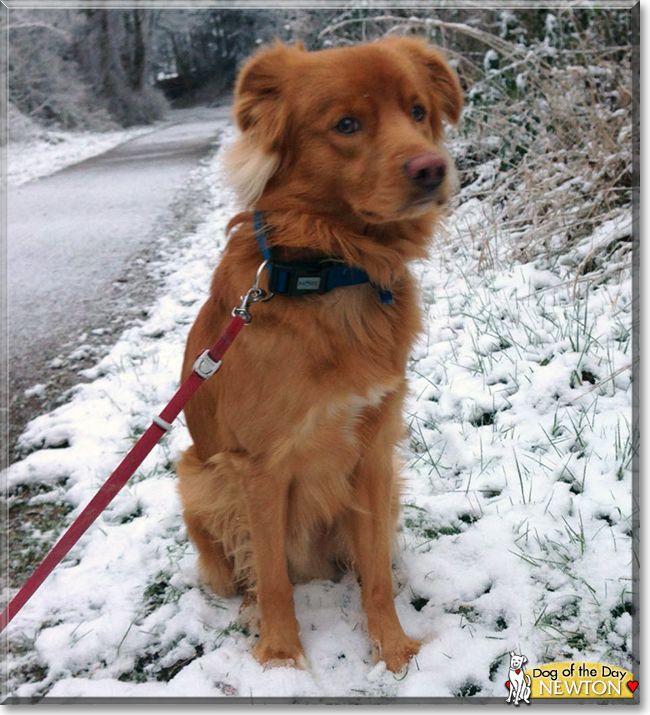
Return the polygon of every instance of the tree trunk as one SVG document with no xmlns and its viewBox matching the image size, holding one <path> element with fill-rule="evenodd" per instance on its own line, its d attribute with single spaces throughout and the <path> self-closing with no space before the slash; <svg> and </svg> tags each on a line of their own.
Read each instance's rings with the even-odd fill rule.
<svg viewBox="0 0 650 715">
<path fill-rule="evenodd" d="M 132 11 L 134 42 L 133 56 L 130 74 L 130 85 L 135 91 L 139 91 L 143 88 L 146 63 L 146 46 L 144 36 L 144 27 L 146 10 L 133 9 Z"/>
</svg>

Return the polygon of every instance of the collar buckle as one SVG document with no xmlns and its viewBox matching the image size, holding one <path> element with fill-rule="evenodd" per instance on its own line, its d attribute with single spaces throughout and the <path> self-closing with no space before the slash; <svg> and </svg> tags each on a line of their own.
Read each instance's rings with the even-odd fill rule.
<svg viewBox="0 0 650 715">
<path fill-rule="evenodd" d="M 267 244 L 267 236 L 270 229 L 266 224 L 263 215 L 260 211 L 254 211 L 253 216 L 255 237 L 265 262 L 258 272 L 258 281 L 260 272 L 265 264 L 269 274 L 269 289 L 271 296 L 275 293 L 288 296 L 325 293 L 335 288 L 370 283 L 377 290 L 382 304 L 393 304 L 394 300 L 390 289 L 372 283 L 367 273 L 360 268 L 350 266 L 339 260 L 332 258 L 278 262 L 274 261 L 270 249 Z"/>
<path fill-rule="evenodd" d="M 328 259 L 323 260 L 308 260 L 285 262 L 274 261 L 270 266 L 269 291 L 289 296 L 293 296 L 309 294 L 322 294 L 327 292 L 329 270 L 335 262 Z"/>
</svg>

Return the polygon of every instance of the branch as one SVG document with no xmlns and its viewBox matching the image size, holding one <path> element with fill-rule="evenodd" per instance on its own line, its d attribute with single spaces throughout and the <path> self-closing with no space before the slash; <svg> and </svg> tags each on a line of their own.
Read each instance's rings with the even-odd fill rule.
<svg viewBox="0 0 650 715">
<path fill-rule="evenodd" d="M 8 26 L 6 30 L 27 29 L 43 29 L 48 30 L 63 37 L 67 41 L 71 40 L 69 34 L 60 29 L 42 22 L 31 22 L 29 23 L 13 24 Z"/>
<path fill-rule="evenodd" d="M 432 26 L 458 32 L 467 35 L 496 49 L 506 55 L 513 55 L 516 47 L 511 43 L 491 34 L 462 23 L 447 22 L 433 18 L 420 19 L 415 17 L 405 18 L 387 15 L 370 18 L 354 18 L 342 21 L 325 28 L 319 33 L 319 37 L 329 34 L 340 28 L 354 23 L 367 22 L 392 22 L 399 25 L 411 25 L 416 24 L 428 27 Z"/>
</svg>

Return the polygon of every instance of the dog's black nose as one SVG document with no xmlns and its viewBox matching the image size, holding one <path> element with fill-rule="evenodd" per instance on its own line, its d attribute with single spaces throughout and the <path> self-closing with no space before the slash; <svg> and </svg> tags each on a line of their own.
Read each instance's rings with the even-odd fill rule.
<svg viewBox="0 0 650 715">
<path fill-rule="evenodd" d="M 409 179 L 421 189 L 426 192 L 434 192 L 442 183 L 446 174 L 446 163 L 445 158 L 433 152 L 429 152 L 413 157 L 404 164 L 403 168 Z"/>
</svg>

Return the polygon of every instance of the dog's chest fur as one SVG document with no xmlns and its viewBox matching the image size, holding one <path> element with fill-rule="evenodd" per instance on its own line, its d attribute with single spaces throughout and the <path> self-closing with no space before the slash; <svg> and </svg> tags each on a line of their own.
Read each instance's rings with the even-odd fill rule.
<svg viewBox="0 0 650 715">
<path fill-rule="evenodd" d="M 288 432 L 274 445 L 273 457 L 278 460 L 278 467 L 290 466 L 291 494 L 289 508 L 292 522 L 298 535 L 311 522 L 314 527 L 318 523 L 332 523 L 338 515 L 353 505 L 353 475 L 355 466 L 363 454 L 364 446 L 364 424 L 370 419 L 373 412 L 381 408 L 383 402 L 397 387 L 393 385 L 375 385 L 362 394 L 350 393 L 346 395 L 327 396 L 307 409 L 302 419 L 296 421 Z"/>
<path fill-rule="evenodd" d="M 273 438 L 267 449 L 267 456 L 273 469 L 289 472 L 294 488 L 293 507 L 310 514 L 319 513 L 327 520 L 347 505 L 350 495 L 350 477 L 366 446 L 364 428 L 386 405 L 387 399 L 402 388 L 406 350 L 395 347 L 405 343 L 396 333 L 410 329 L 398 307 L 381 305 L 377 293 L 368 286 L 363 289 L 341 290 L 338 295 L 312 306 L 301 319 L 310 322 L 308 329 L 300 330 L 300 322 L 287 332 L 278 326 L 268 328 L 286 335 L 281 342 L 282 360 L 277 360 L 268 380 L 287 391 L 286 409 L 273 430 Z"/>
</svg>

